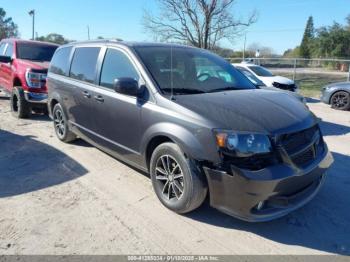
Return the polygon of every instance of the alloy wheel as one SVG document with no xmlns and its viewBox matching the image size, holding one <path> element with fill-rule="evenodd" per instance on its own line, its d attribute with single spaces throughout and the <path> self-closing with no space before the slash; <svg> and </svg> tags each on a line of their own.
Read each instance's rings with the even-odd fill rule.
<svg viewBox="0 0 350 262">
<path fill-rule="evenodd" d="M 337 108 L 341 108 L 345 107 L 349 103 L 347 95 L 343 93 L 337 93 L 333 96 L 332 101 L 332 105 Z"/>
<path fill-rule="evenodd" d="M 179 164 L 172 156 L 168 155 L 163 155 L 158 158 L 156 165 L 155 172 L 155 177 L 158 182 L 159 187 L 160 185 L 162 195 L 168 200 L 178 200 L 182 197 L 184 190 L 184 176 L 181 168 Z"/>
<path fill-rule="evenodd" d="M 64 137 L 65 133 L 65 122 L 62 111 L 60 110 L 56 110 L 54 114 L 54 118 L 55 128 L 57 133 L 60 137 Z"/>
</svg>

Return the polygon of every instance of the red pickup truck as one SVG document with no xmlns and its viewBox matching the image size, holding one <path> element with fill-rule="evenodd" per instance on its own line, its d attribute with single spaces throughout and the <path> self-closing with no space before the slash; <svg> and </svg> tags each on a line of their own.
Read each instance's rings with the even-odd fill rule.
<svg viewBox="0 0 350 262">
<path fill-rule="evenodd" d="M 47 110 L 47 96 L 46 79 L 49 63 L 58 45 L 50 43 L 15 39 L 3 39 L 0 43 L 0 88 L 11 96 L 11 110 L 14 116 L 21 118 L 25 118 L 29 117 L 32 111 L 37 112 L 37 111 L 46 112 Z"/>
</svg>

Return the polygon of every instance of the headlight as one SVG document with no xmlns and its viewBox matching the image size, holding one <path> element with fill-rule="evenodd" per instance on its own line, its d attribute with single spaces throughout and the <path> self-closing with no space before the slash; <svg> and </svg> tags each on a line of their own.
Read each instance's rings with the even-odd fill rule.
<svg viewBox="0 0 350 262">
<path fill-rule="evenodd" d="M 258 154 L 263 154 L 270 153 L 272 149 L 271 143 L 269 137 L 263 134 L 241 133 L 231 131 L 219 130 L 214 130 L 215 134 L 216 140 L 217 145 L 222 151 L 237 157 L 247 157 Z"/>
<path fill-rule="evenodd" d="M 44 86 L 45 84 L 46 78 L 46 74 L 39 72 L 38 72 L 35 70 L 27 69 L 25 74 L 27 85 L 31 88 L 40 88 Z"/>
</svg>

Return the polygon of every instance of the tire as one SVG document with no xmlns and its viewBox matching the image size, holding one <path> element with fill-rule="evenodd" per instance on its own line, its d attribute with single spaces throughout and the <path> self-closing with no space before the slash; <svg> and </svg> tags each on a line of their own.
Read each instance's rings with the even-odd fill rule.
<svg viewBox="0 0 350 262">
<path fill-rule="evenodd" d="M 69 129 L 68 122 L 67 118 L 61 105 L 60 104 L 56 104 L 53 109 L 53 122 L 56 135 L 60 141 L 61 140 L 63 142 L 68 143 L 73 141 L 77 139 L 76 135 Z"/>
<path fill-rule="evenodd" d="M 350 108 L 350 93 L 349 93 L 345 91 L 338 91 L 332 95 L 331 100 L 330 98 L 331 107 L 338 110 L 349 110 Z"/>
<path fill-rule="evenodd" d="M 12 92 L 11 94 L 10 103 L 12 115 L 17 118 L 26 119 L 24 118 L 29 118 L 31 114 L 31 108 L 30 103 L 28 103 L 25 99 L 23 90 L 19 87 L 14 87 Z"/>
<path fill-rule="evenodd" d="M 173 143 L 163 143 L 156 148 L 153 153 L 150 162 L 150 171 L 153 188 L 158 198 L 164 206 L 173 211 L 180 214 L 187 213 L 199 207 L 205 199 L 207 194 L 207 184 L 204 176 L 192 160 L 188 159 L 177 145 Z M 173 175 L 168 175 L 171 171 L 173 171 Z"/>
</svg>

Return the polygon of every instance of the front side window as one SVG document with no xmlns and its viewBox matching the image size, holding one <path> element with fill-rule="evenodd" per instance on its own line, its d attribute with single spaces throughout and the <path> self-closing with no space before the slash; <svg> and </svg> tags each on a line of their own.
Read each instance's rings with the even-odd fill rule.
<svg viewBox="0 0 350 262">
<path fill-rule="evenodd" d="M 263 77 L 270 77 L 274 76 L 271 72 L 264 68 L 260 66 L 249 66 L 249 69 L 253 71 L 256 75 Z"/>
<path fill-rule="evenodd" d="M 1 43 L 0 46 L 0 55 L 4 55 L 5 47 L 6 47 L 6 43 Z"/>
<path fill-rule="evenodd" d="M 58 50 L 57 51 L 53 57 L 53 58 L 50 64 L 50 68 L 49 71 L 56 74 L 63 75 L 68 75 L 69 59 L 72 47 L 65 47 Z"/>
<path fill-rule="evenodd" d="M 163 93 L 186 94 L 192 94 L 218 92 L 225 90 L 252 89 L 256 88 L 251 82 L 229 63 L 223 59 L 209 52 L 199 49 L 179 47 L 163 46 L 141 46 L 135 48 L 136 52 L 139 56 L 149 71 Z"/>
<path fill-rule="evenodd" d="M 135 68 L 127 56 L 122 52 L 118 50 L 114 49 L 107 49 L 106 53 L 102 67 L 100 81 L 100 85 L 104 87 L 112 89 L 114 84 L 114 80 L 118 78 L 132 78 L 139 81 L 139 76 Z"/>
<path fill-rule="evenodd" d="M 5 56 L 12 57 L 13 57 L 13 44 L 9 43 L 5 52 Z"/>
<path fill-rule="evenodd" d="M 53 45 L 36 44 L 30 43 L 19 43 L 21 42 L 17 43 L 17 58 L 22 59 L 34 61 L 42 61 L 47 62 L 51 61 L 53 55 L 57 48 L 57 46 Z"/>
<path fill-rule="evenodd" d="M 89 83 L 93 83 L 95 81 L 96 69 L 96 65 L 100 49 L 99 47 L 79 47 L 81 48 L 76 48 L 73 58 L 73 59 L 70 72 L 70 77 L 71 77 L 78 80 L 84 81 Z"/>
</svg>

